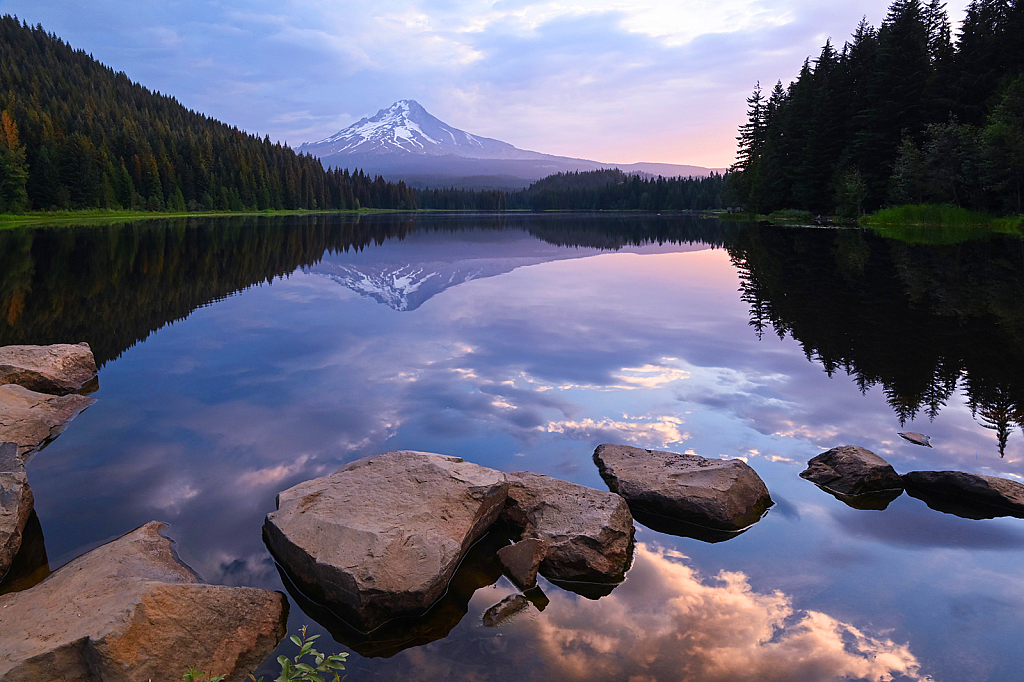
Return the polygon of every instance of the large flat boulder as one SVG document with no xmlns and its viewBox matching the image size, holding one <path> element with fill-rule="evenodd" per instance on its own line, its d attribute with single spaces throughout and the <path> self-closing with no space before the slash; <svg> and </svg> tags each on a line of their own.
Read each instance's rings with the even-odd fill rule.
<svg viewBox="0 0 1024 682">
<path fill-rule="evenodd" d="M 33 495 L 26 478 L 24 465 L 17 455 L 17 445 L 13 443 L 0 443 L 0 580 L 6 575 L 21 546 L 23 532 L 33 509 Z"/>
<path fill-rule="evenodd" d="M 283 594 L 255 588 L 206 585 L 174 555 L 170 541 L 158 533 L 165 525 L 152 522 L 70 562 L 33 588 L 0 596 L 0 678 L 6 682 L 136 682 L 177 679 L 191 665 L 234 682 L 246 679 L 247 673 L 270 654 L 286 633 L 287 603 Z"/>
<path fill-rule="evenodd" d="M 502 516 L 523 529 L 523 539 L 536 539 L 544 547 L 539 572 L 551 580 L 611 583 L 621 581 L 632 560 L 633 542 L 633 519 L 626 501 L 618 495 L 530 472 L 519 472 L 506 475 L 509 482 L 508 502 Z"/>
<path fill-rule="evenodd" d="M 807 469 L 800 473 L 801 477 L 814 483 L 850 506 L 862 509 L 885 509 L 890 502 L 901 494 L 904 487 L 902 479 L 889 463 L 871 451 L 858 446 L 845 445 L 833 448 L 809 460 Z"/>
<path fill-rule="evenodd" d="M 422 612 L 439 599 L 466 553 L 497 519 L 504 506 L 509 486 L 503 474 L 450 456 L 400 450 L 358 460 L 327 476 L 302 483 L 278 495 L 278 510 L 268 515 L 264 527 L 264 539 L 273 555 L 303 591 L 341 611 L 360 629 L 371 630 L 398 615 Z"/>
<path fill-rule="evenodd" d="M 16 442 L 18 447 L 18 456 L 24 461 L 43 448 L 63 432 L 67 425 L 79 414 L 94 403 L 96 399 L 76 394 L 57 396 L 36 392 L 16 384 L 0 385 L 0 442 Z"/>
<path fill-rule="evenodd" d="M 57 395 L 63 395 L 80 390 L 97 376 L 97 368 L 93 354 L 88 344 L 83 342 L 79 344 L 57 344 L 44 346 L 18 345 L 0 347 L 0 384 L 18 384 L 33 391 Z"/>
<path fill-rule="evenodd" d="M 692 455 L 643 449 L 623 445 L 603 444 L 595 450 L 594 459 L 604 480 L 611 490 L 625 498 L 635 518 L 650 525 L 644 517 L 653 519 L 656 523 L 663 519 L 726 533 L 737 533 L 756 523 L 773 504 L 766 486 L 754 470 L 741 460 L 718 460 Z M 669 533 L 674 524 L 661 524 Z"/>
<path fill-rule="evenodd" d="M 908 494 L 924 501 L 933 509 L 970 519 L 983 519 L 1009 516 L 1024 518 L 1024 485 L 1008 479 L 956 471 L 914 471 L 902 476 Z"/>
</svg>

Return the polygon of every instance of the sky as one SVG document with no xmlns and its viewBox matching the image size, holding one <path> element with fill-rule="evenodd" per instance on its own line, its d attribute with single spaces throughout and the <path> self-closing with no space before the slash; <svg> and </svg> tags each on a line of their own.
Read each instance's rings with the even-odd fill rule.
<svg viewBox="0 0 1024 682">
<path fill-rule="evenodd" d="M 768 90 L 778 80 L 788 83 L 828 39 L 841 46 L 862 17 L 877 26 L 885 15 L 889 0 L 843 2 L 807 0 L 122 0 L 0 0 L 0 10 L 42 27 L 147 87 L 176 97 L 184 105 L 250 132 L 294 145 L 322 139 L 400 99 L 414 99 L 448 125 L 535 151 L 615 163 L 656 162 L 725 167 L 734 161 L 736 129 L 745 120 L 746 98 L 759 80 Z M 950 0 L 947 7 L 954 26 L 961 20 L 968 0 Z"/>
</svg>

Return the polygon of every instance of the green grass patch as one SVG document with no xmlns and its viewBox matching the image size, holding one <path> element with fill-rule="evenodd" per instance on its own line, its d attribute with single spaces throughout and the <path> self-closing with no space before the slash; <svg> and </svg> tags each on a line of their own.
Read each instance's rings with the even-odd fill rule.
<svg viewBox="0 0 1024 682">
<path fill-rule="evenodd" d="M 810 211 L 794 209 L 783 209 L 774 211 L 766 216 L 765 219 L 770 222 L 777 223 L 809 224 L 813 222 L 814 216 Z"/>
<path fill-rule="evenodd" d="M 883 209 L 860 219 L 859 223 L 871 228 L 880 235 L 909 243 L 920 244 L 945 245 L 985 238 L 994 232 L 1018 235 L 1024 234 L 1024 220 L 1021 216 L 1002 218 L 950 205 L 926 204 L 916 205 L 913 204 Z"/>
<path fill-rule="evenodd" d="M 130 221 L 175 218 L 196 218 L 215 217 L 317 215 L 323 214 L 356 215 L 397 212 L 399 209 L 319 210 L 277 210 L 255 211 L 208 211 L 186 212 L 158 212 L 100 209 L 83 210 L 41 211 L 20 214 L 0 214 L 0 229 L 27 226 L 51 226 L 105 223 L 121 223 Z"/>
</svg>

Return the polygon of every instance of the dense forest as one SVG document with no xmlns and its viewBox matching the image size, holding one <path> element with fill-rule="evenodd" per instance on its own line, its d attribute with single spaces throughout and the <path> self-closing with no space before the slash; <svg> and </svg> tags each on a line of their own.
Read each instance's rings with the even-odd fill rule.
<svg viewBox="0 0 1024 682">
<path fill-rule="evenodd" d="M 415 195 L 409 187 L 348 170 L 324 170 L 318 158 L 296 153 L 288 147 L 244 132 L 185 108 L 173 98 L 149 91 L 43 30 L 41 26 L 31 27 L 8 15 L 0 18 L 0 214 L 33 209 L 127 208 L 149 210 L 341 209 L 365 207 L 415 208 Z"/>
<path fill-rule="evenodd" d="M 514 192 L 461 190 L 454 188 L 416 191 L 417 206 L 423 208 L 449 210 L 616 210 L 675 211 L 705 210 L 722 208 L 723 175 L 715 173 L 705 178 L 683 177 L 672 178 L 656 177 L 643 177 L 638 174 L 627 174 L 617 168 L 591 171 L 561 172 L 534 182 L 526 189 Z"/>
<path fill-rule="evenodd" d="M 758 212 L 794 207 L 819 212 L 835 211 L 849 217 L 890 204 L 939 203 L 998 213 L 1021 213 L 1024 174 L 1024 0 L 972 0 L 955 37 L 941 0 L 895 0 L 878 29 L 863 20 L 840 50 L 827 41 L 816 61 L 806 60 L 797 79 L 784 88 L 780 81 L 767 96 L 758 85 L 748 100 L 749 121 L 740 128 L 738 162 L 726 177 L 726 200 Z"/>
</svg>

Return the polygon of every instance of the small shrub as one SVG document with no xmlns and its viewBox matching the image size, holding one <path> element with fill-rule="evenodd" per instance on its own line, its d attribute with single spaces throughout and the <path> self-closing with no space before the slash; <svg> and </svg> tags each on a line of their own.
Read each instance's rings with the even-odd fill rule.
<svg viewBox="0 0 1024 682">
<path fill-rule="evenodd" d="M 281 667 L 281 674 L 274 682 L 325 682 L 325 676 L 321 673 L 332 674 L 334 682 L 341 682 L 337 671 L 345 671 L 344 662 L 348 656 L 347 652 L 328 656 L 320 653 L 313 648 L 313 643 L 320 635 L 306 636 L 306 625 L 300 629 L 301 637 L 293 635 L 290 639 L 300 650 L 293 660 L 285 656 L 279 656 L 277 660 Z M 310 657 L 315 665 L 311 665 L 301 661 L 305 657 Z M 262 682 L 262 677 L 258 679 L 250 674 L 250 679 L 254 682 Z"/>
<path fill-rule="evenodd" d="M 223 682 L 226 676 L 222 675 L 213 677 L 208 677 L 206 671 L 198 671 L 196 667 L 192 666 L 184 673 L 183 678 L 184 682 Z"/>
</svg>

